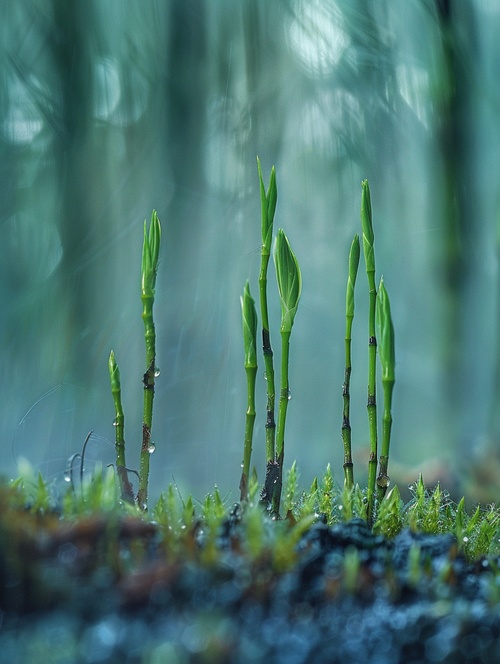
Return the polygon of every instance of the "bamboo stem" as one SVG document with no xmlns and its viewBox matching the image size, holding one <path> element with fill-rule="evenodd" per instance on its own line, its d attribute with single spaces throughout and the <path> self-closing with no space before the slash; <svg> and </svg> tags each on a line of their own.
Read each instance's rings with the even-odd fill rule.
<svg viewBox="0 0 500 664">
<path fill-rule="evenodd" d="M 351 362 L 352 325 L 354 316 L 354 291 L 360 256 L 360 246 L 358 233 L 356 234 L 352 242 L 349 254 L 349 270 L 346 295 L 346 322 L 345 345 L 345 364 L 344 381 L 342 390 L 343 402 L 342 435 L 344 450 L 344 477 L 345 485 L 348 490 L 352 489 L 354 485 L 353 463 L 352 461 L 351 438 L 350 411 L 350 379 L 352 367 Z"/>
<path fill-rule="evenodd" d="M 108 364 L 111 385 L 111 389 L 115 410 L 115 421 L 114 419 L 115 433 L 116 471 L 120 487 L 122 499 L 128 502 L 134 501 L 132 486 L 128 478 L 125 457 L 124 420 L 124 414 L 121 399 L 121 388 L 119 367 L 117 366 L 113 350 L 110 353 Z"/>
<path fill-rule="evenodd" d="M 245 427 L 244 454 L 242 468 L 242 473 L 240 483 L 240 501 L 248 500 L 248 486 L 252 448 L 254 424 L 256 415 L 255 402 L 255 390 L 257 370 L 256 334 L 257 330 L 257 316 L 255 308 L 255 303 L 250 293 L 249 282 L 247 281 L 245 286 L 243 295 L 240 299 L 242 312 L 243 334 L 245 354 L 245 368 L 247 379 L 247 406 Z"/>
<path fill-rule="evenodd" d="M 377 478 L 377 494 L 379 502 L 383 499 L 389 485 L 388 467 L 392 421 L 392 397 L 395 380 L 395 350 L 394 333 L 389 298 L 383 280 L 381 278 L 378 294 L 376 315 L 379 339 L 379 353 L 382 369 L 382 384 L 384 399 L 384 408 L 382 424 L 382 432 L 381 453 L 379 461 L 379 470 Z"/>
<path fill-rule="evenodd" d="M 369 183 L 365 179 L 362 183 L 362 197 L 361 212 L 363 247 L 369 291 L 368 344 L 369 348 L 368 357 L 368 390 L 367 409 L 369 425 L 370 453 L 368 468 L 367 503 L 367 518 L 370 523 L 373 517 L 374 498 L 377 468 L 377 421 L 376 398 L 376 357 L 377 345 L 375 327 L 375 316 L 377 292 L 375 282 L 375 267 L 374 236 L 372 222 L 372 214 Z"/>
<path fill-rule="evenodd" d="M 279 514 L 282 485 L 284 454 L 284 441 L 286 417 L 290 396 L 288 370 L 289 366 L 289 349 L 291 332 L 287 331 L 281 331 L 281 370 L 280 393 L 278 413 L 278 420 L 276 436 L 276 462 L 278 466 L 278 476 L 273 488 L 272 501 L 272 511 L 275 515 Z"/>
<path fill-rule="evenodd" d="M 261 234 L 262 238 L 261 253 L 261 264 L 259 278 L 259 289 L 262 326 L 262 338 L 265 376 L 267 383 L 267 398 L 265 431 L 266 439 L 266 466 L 274 462 L 275 452 L 275 434 L 276 430 L 275 417 L 275 379 L 268 313 L 267 292 L 267 275 L 271 249 L 273 225 L 277 199 L 276 175 L 274 167 L 272 168 L 267 193 L 265 189 L 259 157 L 257 159 L 261 204 Z"/>
<path fill-rule="evenodd" d="M 280 229 L 277 235 L 275 253 L 275 261 L 276 273 L 281 305 L 281 383 L 276 441 L 275 467 L 268 464 L 266 475 L 265 491 L 271 495 L 271 508 L 275 516 L 279 516 L 279 511 L 282 483 L 282 476 L 284 456 L 284 440 L 286 416 L 290 394 L 288 377 L 289 357 L 289 341 L 302 290 L 302 279 L 299 264 L 284 232 Z M 268 476 L 273 478 L 272 488 L 269 480 Z"/>
<path fill-rule="evenodd" d="M 147 510 L 150 457 L 155 448 L 151 440 L 155 378 L 159 373 L 156 367 L 156 337 L 153 310 L 160 243 L 161 237 L 161 227 L 156 211 L 153 211 L 148 233 L 146 221 L 144 224 L 144 234 L 142 268 L 142 298 L 143 310 L 142 315 L 145 333 L 146 359 L 146 370 L 143 376 L 144 394 L 144 403 L 139 478 L 139 488 L 137 498 L 138 505 L 142 510 Z"/>
</svg>

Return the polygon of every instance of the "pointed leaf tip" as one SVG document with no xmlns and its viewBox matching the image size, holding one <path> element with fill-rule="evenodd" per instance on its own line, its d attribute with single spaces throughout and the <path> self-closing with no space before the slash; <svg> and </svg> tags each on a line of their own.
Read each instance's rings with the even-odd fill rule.
<svg viewBox="0 0 500 664">
<path fill-rule="evenodd" d="M 275 253 L 274 254 L 278 286 L 280 297 L 282 313 L 282 319 L 281 328 L 282 332 L 290 332 L 293 325 L 301 294 L 302 286 L 302 280 L 300 268 L 298 261 L 283 230 L 279 229 L 276 241 Z"/>
<path fill-rule="evenodd" d="M 257 315 L 255 306 L 255 302 L 250 292 L 248 279 L 244 288 L 243 294 L 240 298 L 242 313 L 243 336 L 245 355 L 245 368 L 253 368 L 257 367 L 257 345 L 256 341 L 257 331 Z"/>
</svg>

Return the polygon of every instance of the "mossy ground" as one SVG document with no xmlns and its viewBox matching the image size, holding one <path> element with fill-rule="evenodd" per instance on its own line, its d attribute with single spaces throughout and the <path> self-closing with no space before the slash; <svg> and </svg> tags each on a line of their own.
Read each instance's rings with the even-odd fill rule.
<svg viewBox="0 0 500 664">
<path fill-rule="evenodd" d="M 404 505 L 396 488 L 383 500 L 372 528 L 366 524 L 366 494 L 357 486 L 350 494 L 336 486 L 330 469 L 307 491 L 299 491 L 296 467 L 292 465 L 283 490 L 283 519 L 273 519 L 260 503 L 257 481 L 251 481 L 249 503 L 226 504 L 216 489 L 201 502 L 182 498 L 171 485 L 147 514 L 120 499 L 113 469 L 95 475 L 79 490 L 70 490 L 59 500 L 54 500 L 42 477 L 5 484 L 0 488 L 0 557 L 3 627 L 0 639 L 17 633 L 24 661 L 29 661 L 21 635 L 26 631 L 39 642 L 38 653 L 43 651 L 44 632 L 40 625 L 59 616 L 72 643 L 73 659 L 46 659 L 50 661 L 87 661 L 79 651 L 88 640 L 88 630 L 110 621 L 128 634 L 127 638 L 114 634 L 123 661 L 155 661 L 153 652 L 170 652 L 173 661 L 246 661 L 241 644 L 248 639 L 247 650 L 259 656 L 274 652 L 275 642 L 261 636 L 275 624 L 281 612 L 282 629 L 298 630 L 319 658 L 296 661 L 321 661 L 319 635 L 313 628 L 316 617 L 331 616 L 326 634 L 350 612 L 360 620 L 372 620 L 366 610 L 386 611 L 389 624 L 405 614 L 408 621 L 435 620 L 437 611 L 450 615 L 462 605 L 457 635 L 470 627 L 471 611 L 497 616 L 500 603 L 500 511 L 493 506 L 467 513 L 463 501 L 455 505 L 439 487 L 427 492 L 422 479 L 414 485 L 412 501 Z M 143 650 L 125 628 L 140 620 Z"/>
</svg>

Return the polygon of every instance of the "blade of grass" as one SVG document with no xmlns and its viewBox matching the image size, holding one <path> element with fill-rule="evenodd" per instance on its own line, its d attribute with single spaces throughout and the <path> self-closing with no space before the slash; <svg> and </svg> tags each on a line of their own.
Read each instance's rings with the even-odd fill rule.
<svg viewBox="0 0 500 664">
<path fill-rule="evenodd" d="M 256 333 L 257 333 L 257 316 L 254 299 L 252 297 L 250 291 L 249 283 L 247 280 L 244 290 L 243 295 L 240 299 L 242 312 L 243 336 L 244 341 L 245 359 L 244 363 L 247 379 L 247 404 L 244 445 L 244 452 L 242 472 L 240 483 L 240 501 L 248 500 L 248 485 L 252 447 L 254 425 L 256 413 L 255 406 L 255 389 L 257 370 Z"/>
<path fill-rule="evenodd" d="M 280 393 L 276 442 L 276 461 L 278 465 L 278 474 L 274 485 L 271 505 L 274 514 L 278 516 L 281 495 L 284 452 L 284 437 L 287 409 L 290 398 L 289 379 L 289 346 L 291 333 L 300 298 L 302 287 L 302 280 L 300 268 L 296 257 L 291 248 L 285 233 L 280 229 L 277 236 L 275 252 L 275 261 L 277 280 L 281 304 L 281 372 Z"/>
<path fill-rule="evenodd" d="M 382 384 L 384 399 L 384 406 L 382 426 L 381 454 L 379 460 L 379 470 L 377 478 L 377 490 L 379 502 L 383 498 L 389 485 L 388 467 L 391 431 L 392 425 L 392 397 L 395 380 L 395 354 L 394 333 L 389 298 L 382 278 L 381 277 L 377 298 L 376 314 L 379 344 L 379 353 L 382 369 Z"/>
<path fill-rule="evenodd" d="M 373 517 L 373 505 L 376 481 L 377 463 L 377 424 L 376 401 L 376 351 L 377 345 L 375 327 L 375 314 L 377 293 L 375 282 L 375 267 L 374 236 L 372 222 L 372 213 L 370 191 L 368 181 L 364 180 L 362 184 L 362 194 L 361 213 L 363 248 L 369 291 L 369 315 L 368 324 L 369 346 L 368 371 L 368 393 L 367 408 L 369 424 L 370 450 L 367 493 L 367 513 L 368 521 L 371 522 Z"/>
<path fill-rule="evenodd" d="M 344 382 L 342 390 L 343 398 L 343 406 L 342 437 L 344 449 L 344 469 L 345 485 L 348 490 L 352 489 L 354 485 L 353 467 L 351 445 L 350 404 L 351 349 L 352 334 L 352 325 L 355 307 L 354 298 L 354 292 L 360 257 L 360 248 L 359 235 L 355 234 L 350 248 L 348 277 L 346 295 L 346 322 L 345 345 L 345 365 Z"/>
<path fill-rule="evenodd" d="M 155 363 L 156 357 L 156 337 L 153 310 L 161 235 L 161 228 L 157 213 L 153 210 L 148 233 L 146 220 L 144 224 L 144 234 L 141 275 L 141 282 L 143 310 L 142 316 L 145 330 L 146 360 L 146 370 L 143 377 L 144 391 L 144 406 L 142 432 L 142 442 L 140 460 L 140 468 L 139 489 L 137 499 L 139 507 L 147 511 L 149 471 L 151 454 L 154 450 L 154 446 L 151 441 L 151 435 L 155 379 L 158 374 Z"/>
<path fill-rule="evenodd" d="M 120 373 L 113 350 L 110 353 L 108 364 L 111 385 L 111 389 L 115 410 L 115 421 L 114 419 L 115 433 L 116 469 L 121 492 L 121 496 L 123 500 L 133 503 L 134 498 L 131 484 L 128 478 L 125 459 L 124 419 L 124 414 L 121 399 L 121 392 Z"/>
</svg>

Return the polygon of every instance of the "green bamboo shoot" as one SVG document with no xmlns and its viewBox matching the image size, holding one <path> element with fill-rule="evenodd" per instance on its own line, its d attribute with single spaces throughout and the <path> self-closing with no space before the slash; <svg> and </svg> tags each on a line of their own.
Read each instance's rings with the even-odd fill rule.
<svg viewBox="0 0 500 664">
<path fill-rule="evenodd" d="M 369 340 L 368 371 L 368 391 L 367 408 L 369 424 L 370 452 L 368 474 L 367 498 L 368 502 L 367 509 L 368 522 L 372 522 L 373 514 L 373 506 L 377 468 L 377 422 L 376 399 L 376 353 L 377 345 L 375 327 L 375 314 L 377 293 L 375 282 L 375 265 L 374 236 L 372 222 L 372 213 L 369 183 L 365 179 L 362 183 L 362 194 L 361 213 L 363 248 L 369 289 L 369 308 L 368 331 Z"/>
<path fill-rule="evenodd" d="M 147 510 L 148 489 L 150 456 L 155 449 L 151 439 L 155 378 L 159 373 L 156 367 L 156 337 L 153 310 L 161 235 L 161 228 L 157 213 L 153 210 L 148 233 L 146 220 L 144 224 L 144 234 L 141 275 L 141 283 L 143 310 L 142 316 L 145 330 L 146 360 L 146 369 L 143 377 L 144 391 L 144 405 L 141 453 L 140 457 L 139 488 L 137 499 L 140 509 Z"/>
<path fill-rule="evenodd" d="M 355 305 L 354 298 L 355 283 L 357 276 L 360 257 L 360 248 L 359 235 L 355 234 L 350 248 L 348 277 L 346 293 L 346 322 L 345 345 L 345 367 L 343 389 L 342 388 L 343 400 L 342 437 L 344 449 L 344 471 L 345 485 L 348 490 L 352 489 L 354 485 L 353 467 L 351 445 L 350 404 L 350 395 L 351 357 L 352 325 L 354 316 Z"/>
<path fill-rule="evenodd" d="M 243 295 L 240 299 L 242 312 L 243 335 L 245 356 L 244 364 L 247 378 L 247 404 L 243 460 L 240 484 L 240 501 L 248 500 L 248 487 L 253 438 L 254 423 L 256 415 L 255 404 L 255 391 L 257 368 L 256 336 L 257 332 L 257 315 L 254 300 L 251 295 L 248 280 L 244 289 Z"/>
<path fill-rule="evenodd" d="M 381 376 L 384 399 L 384 406 L 382 426 L 381 454 L 379 460 L 379 469 L 377 477 L 377 490 L 379 501 L 384 497 L 390 482 L 388 474 L 388 467 L 391 431 L 392 425 L 392 397 L 395 380 L 395 354 L 394 329 L 392 321 L 390 303 L 383 279 L 381 279 L 377 296 L 376 317 L 378 330 L 379 354 L 382 370 Z"/>
</svg>

